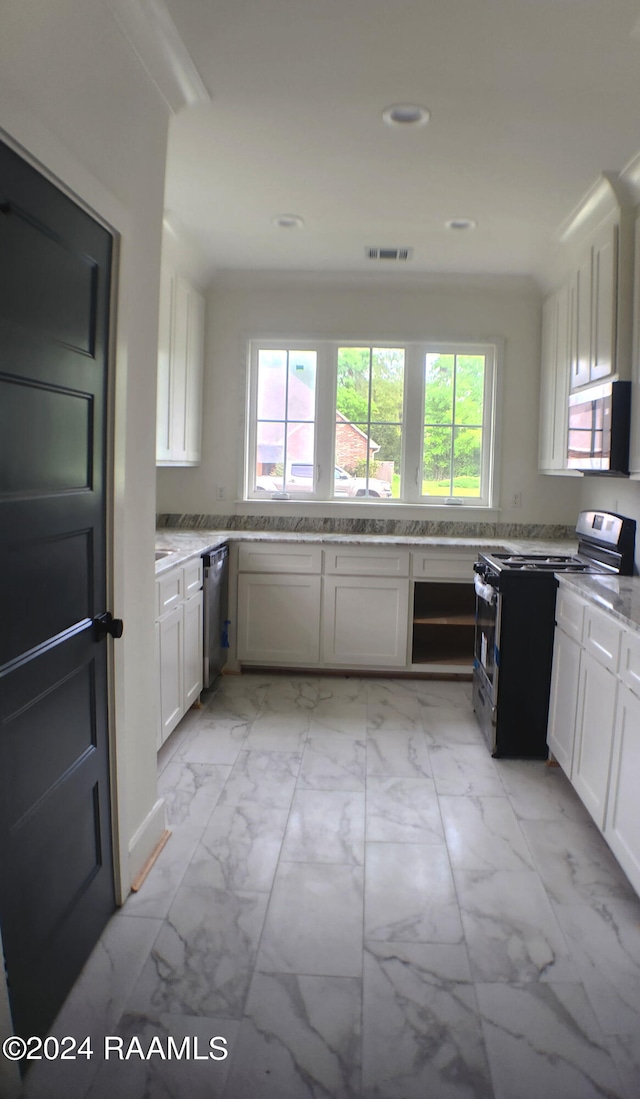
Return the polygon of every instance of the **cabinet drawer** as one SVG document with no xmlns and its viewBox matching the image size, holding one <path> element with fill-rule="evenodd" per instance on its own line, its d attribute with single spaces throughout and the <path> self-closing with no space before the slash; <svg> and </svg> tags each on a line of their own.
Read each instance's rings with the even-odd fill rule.
<svg viewBox="0 0 640 1099">
<path fill-rule="evenodd" d="M 425 580 L 446 578 L 445 579 L 474 581 L 473 564 L 477 557 L 477 553 L 452 550 L 445 551 L 439 550 L 411 553 L 411 576 Z"/>
<path fill-rule="evenodd" d="M 243 543 L 239 547 L 239 571 L 259 573 L 267 572 L 286 573 L 302 573 L 317 574 L 321 572 L 322 551 L 320 545 L 260 544 Z"/>
<path fill-rule="evenodd" d="M 640 697 L 640 634 L 625 631 L 622 637 L 619 670 L 619 676 L 622 682 L 636 695 Z"/>
<path fill-rule="evenodd" d="M 344 546 L 333 548 L 325 548 L 325 574 L 365 576 L 386 576 L 407 577 L 409 572 L 409 551 L 402 549 L 397 550 L 369 547 Z"/>
<path fill-rule="evenodd" d="M 582 642 L 585 605 L 583 601 L 576 597 L 567 593 L 560 586 L 556 601 L 556 622 L 563 632 L 577 641 Z"/>
<path fill-rule="evenodd" d="M 156 581 L 157 605 L 157 614 L 159 618 L 171 610 L 183 600 L 183 568 L 177 568 L 159 577 Z"/>
<path fill-rule="evenodd" d="M 585 611 L 583 642 L 584 648 L 594 656 L 597 661 L 614 673 L 617 671 L 622 629 L 610 616 L 588 606 Z"/>
<path fill-rule="evenodd" d="M 184 572 L 184 586 L 183 590 L 185 599 L 196 593 L 202 587 L 203 579 L 203 565 L 202 558 L 197 558 L 187 563 L 183 568 Z"/>
</svg>

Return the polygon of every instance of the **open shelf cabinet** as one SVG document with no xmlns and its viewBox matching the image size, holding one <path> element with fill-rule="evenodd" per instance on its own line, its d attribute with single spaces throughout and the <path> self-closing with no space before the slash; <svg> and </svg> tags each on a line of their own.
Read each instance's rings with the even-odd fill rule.
<svg viewBox="0 0 640 1099">
<path fill-rule="evenodd" d="M 446 581 L 420 582 L 416 581 L 414 586 L 413 609 L 412 662 L 414 666 L 427 665 L 471 672 L 473 661 L 475 613 L 475 596 L 473 584 L 465 582 Z"/>
</svg>

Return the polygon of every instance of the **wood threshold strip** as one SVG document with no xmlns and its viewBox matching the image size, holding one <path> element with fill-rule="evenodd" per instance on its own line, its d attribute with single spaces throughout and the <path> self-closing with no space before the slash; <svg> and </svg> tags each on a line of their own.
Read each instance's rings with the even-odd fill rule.
<svg viewBox="0 0 640 1099">
<path fill-rule="evenodd" d="M 161 852 L 172 834 L 169 830 L 165 830 L 154 850 L 138 875 L 131 885 L 131 892 L 138 892 L 152 868 Z"/>
</svg>

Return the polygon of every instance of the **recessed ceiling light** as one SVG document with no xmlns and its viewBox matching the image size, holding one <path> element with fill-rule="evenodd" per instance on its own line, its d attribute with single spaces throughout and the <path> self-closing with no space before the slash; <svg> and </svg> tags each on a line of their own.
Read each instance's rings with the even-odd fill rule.
<svg viewBox="0 0 640 1099">
<path fill-rule="evenodd" d="M 446 228 L 456 231 L 462 231 L 474 229 L 478 223 L 474 220 L 466 217 L 458 217 L 449 220 L 445 224 Z"/>
<path fill-rule="evenodd" d="M 419 105 L 406 103 L 401 103 L 389 106 L 383 111 L 382 116 L 385 123 L 391 126 L 410 128 L 414 128 L 426 125 L 430 117 L 430 113 L 428 109 Z"/>
<path fill-rule="evenodd" d="M 276 227 L 284 229 L 298 229 L 304 227 L 304 221 L 301 216 L 293 214 L 281 214 L 273 217 L 272 222 Z"/>
</svg>

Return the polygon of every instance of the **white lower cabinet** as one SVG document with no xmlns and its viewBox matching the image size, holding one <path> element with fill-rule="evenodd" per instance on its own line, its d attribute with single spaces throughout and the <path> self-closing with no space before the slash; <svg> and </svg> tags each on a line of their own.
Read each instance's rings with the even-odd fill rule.
<svg viewBox="0 0 640 1099">
<path fill-rule="evenodd" d="M 640 698 L 620 683 L 618 692 L 608 804 L 604 834 L 611 848 L 637 891 L 640 892 L 640 799 L 638 795 L 638 778 L 640 774 Z"/>
<path fill-rule="evenodd" d="M 240 573 L 238 580 L 238 657 L 241 661 L 266 664 L 289 664 L 316 665 L 319 660 L 321 577 L 302 573 L 289 575 L 275 573 Z"/>
<path fill-rule="evenodd" d="M 201 590 L 183 604 L 184 630 L 184 704 L 185 712 L 197 701 L 202 690 L 203 683 L 203 594 Z"/>
<path fill-rule="evenodd" d="M 580 672 L 580 661 L 581 647 L 575 640 L 560 629 L 556 628 L 554 643 L 553 664 L 550 697 L 548 734 L 547 741 L 550 750 L 567 775 L 571 777 L 572 769 Z"/>
<path fill-rule="evenodd" d="M 557 623 L 555 636 L 548 733 L 549 748 L 566 773 L 636 890 L 640 895 L 640 799 L 638 795 L 638 777 L 640 773 L 640 635 L 611 615 L 567 591 L 561 582 L 556 611 Z"/>
<path fill-rule="evenodd" d="M 406 548 L 378 546 L 319 546 L 314 544 L 265 542 L 240 545 L 238 560 L 237 657 L 244 664 L 305 667 L 404 668 L 408 667 L 409 588 L 410 554 Z"/>
<path fill-rule="evenodd" d="M 613 727 L 616 701 L 617 683 L 615 676 L 584 649 L 581 654 L 579 695 L 580 699 L 573 764 L 571 775 L 574 786 L 598 826 L 604 829 L 607 795 L 613 738 Z"/>
<path fill-rule="evenodd" d="M 198 700 L 203 684 L 203 615 L 202 560 L 198 559 L 160 576 L 156 581 L 159 616 L 156 623 L 156 638 L 159 684 L 159 707 L 158 748 L 165 741 L 189 708 Z"/>
<path fill-rule="evenodd" d="M 159 639 L 160 714 L 160 743 L 164 742 L 178 723 L 184 712 L 184 680 L 183 657 L 184 627 L 183 606 L 179 605 L 158 621 Z"/>
<path fill-rule="evenodd" d="M 323 614 L 323 658 L 325 663 L 356 667 L 361 666 L 384 668 L 406 667 L 407 661 L 409 579 L 363 576 L 343 576 L 329 575 L 324 577 Z"/>
</svg>

